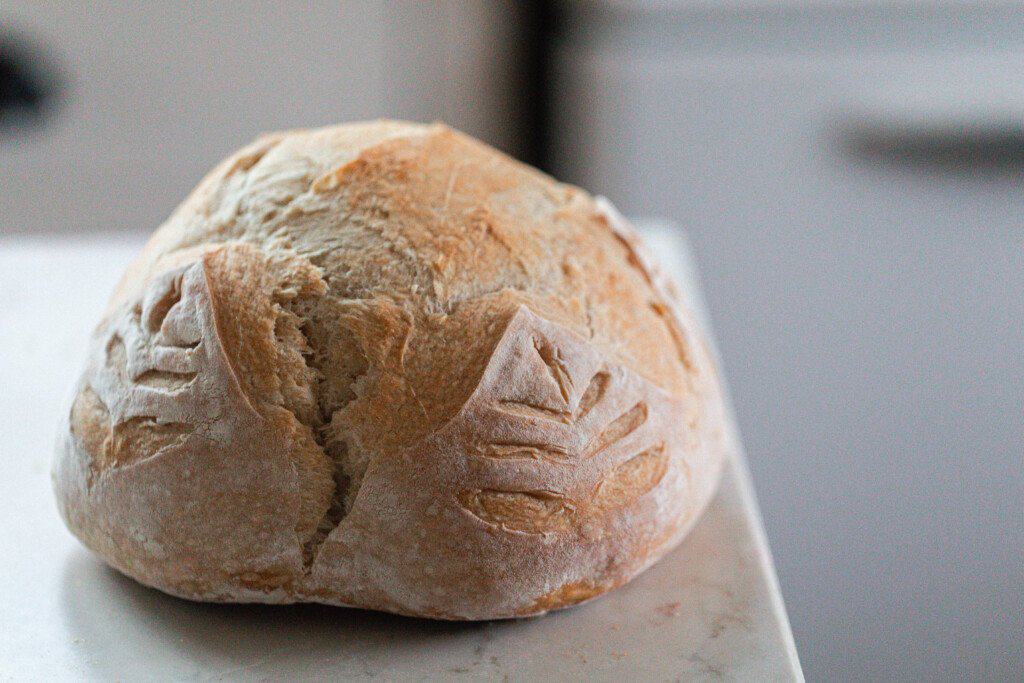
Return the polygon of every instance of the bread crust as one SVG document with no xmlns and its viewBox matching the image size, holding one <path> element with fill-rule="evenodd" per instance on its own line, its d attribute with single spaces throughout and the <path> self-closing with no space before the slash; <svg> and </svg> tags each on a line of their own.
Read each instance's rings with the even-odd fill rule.
<svg viewBox="0 0 1024 683">
<path fill-rule="evenodd" d="M 266 136 L 220 164 L 156 234 L 124 277 L 92 339 L 90 357 L 61 434 L 53 474 L 59 508 L 71 531 L 115 568 L 146 584 L 188 599 L 233 602 L 320 602 L 444 619 L 489 619 L 538 614 L 592 598 L 631 579 L 679 542 L 714 493 L 724 456 L 721 401 L 715 370 L 675 285 L 655 268 L 632 229 L 607 202 L 559 183 L 443 126 L 378 122 Z"/>
</svg>

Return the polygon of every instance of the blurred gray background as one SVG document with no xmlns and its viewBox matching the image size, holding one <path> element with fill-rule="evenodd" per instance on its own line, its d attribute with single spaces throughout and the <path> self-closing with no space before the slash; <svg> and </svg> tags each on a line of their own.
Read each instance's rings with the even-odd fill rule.
<svg viewBox="0 0 1024 683">
<path fill-rule="evenodd" d="M 73 240 L 95 232 L 145 233 L 154 229 L 212 164 L 262 131 L 382 116 L 445 121 L 616 202 L 627 215 L 670 218 L 683 228 L 694 247 L 801 659 L 810 680 L 1021 680 L 1024 634 L 1024 8 L 1014 4 L 980 3 L 594 1 L 577 3 L 401 2 L 315 3 L 306 7 L 268 3 L 69 3 L 0 1 L 0 55 L 9 86 L 0 95 L 0 233 Z"/>
</svg>

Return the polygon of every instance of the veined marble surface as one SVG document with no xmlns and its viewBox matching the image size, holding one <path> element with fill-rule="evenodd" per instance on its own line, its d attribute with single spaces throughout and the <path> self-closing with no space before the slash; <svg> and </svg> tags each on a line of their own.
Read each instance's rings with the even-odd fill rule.
<svg viewBox="0 0 1024 683">
<path fill-rule="evenodd" d="M 682 545 L 630 584 L 588 604 L 535 619 L 474 623 L 446 623 L 314 605 L 281 606 L 209 605 L 185 602 L 139 585 L 108 568 L 79 545 L 59 520 L 50 488 L 49 470 L 59 413 L 66 407 L 67 394 L 83 363 L 87 337 L 119 275 L 142 243 L 138 237 L 67 242 L 53 237 L 0 241 L 0 458 L 6 475 L 0 478 L 0 553 L 5 559 L 0 588 L 0 677 L 19 679 L 199 679 L 230 680 L 314 678 L 408 680 L 803 680 L 738 438 L 718 495 Z M 663 224 L 640 226 L 655 254 L 683 283 L 700 318 L 705 319 L 694 270 L 680 233 Z"/>
</svg>

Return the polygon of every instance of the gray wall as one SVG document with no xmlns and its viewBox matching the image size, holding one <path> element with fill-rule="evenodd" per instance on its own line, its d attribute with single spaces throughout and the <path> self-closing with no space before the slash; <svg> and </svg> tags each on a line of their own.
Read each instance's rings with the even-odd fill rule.
<svg viewBox="0 0 1024 683">
<path fill-rule="evenodd" d="M 1010 680 L 1021 676 L 1024 599 L 1024 225 L 1024 43 L 1024 12 L 1016 9 L 933 6 L 896 10 L 854 2 L 790 9 L 681 9 L 668 3 L 613 3 L 620 9 L 577 18 L 559 52 L 559 174 L 613 198 L 626 213 L 663 215 L 677 220 L 693 241 L 802 663 L 810 680 Z"/>
<path fill-rule="evenodd" d="M 65 86 L 54 115 L 33 134 L 0 137 L 0 232 L 73 234 L 97 231 L 150 231 L 158 225 L 214 163 L 264 131 L 382 117 L 445 122 L 515 153 L 519 122 L 512 102 L 515 80 L 513 3 L 482 0 L 429 2 L 369 0 L 303 3 L 301 12 L 294 3 L 246 2 L 189 3 L 121 1 L 104 3 L 8 0 L 0 4 L 0 30 L 29 37 L 49 52 Z"/>
</svg>

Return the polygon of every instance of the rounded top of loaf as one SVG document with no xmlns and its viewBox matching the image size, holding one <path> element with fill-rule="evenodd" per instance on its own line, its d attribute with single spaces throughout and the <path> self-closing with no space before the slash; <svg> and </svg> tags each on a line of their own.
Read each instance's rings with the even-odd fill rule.
<svg viewBox="0 0 1024 683">
<path fill-rule="evenodd" d="M 319 268 L 333 312 L 321 300 L 316 311 L 307 311 L 305 332 L 318 357 L 322 419 L 327 420 L 378 372 L 397 379 L 367 416 L 366 429 L 403 441 L 423 434 L 448 416 L 469 394 L 509 317 L 521 305 L 576 334 L 667 392 L 680 396 L 688 392 L 687 343 L 652 275 L 629 235 L 622 232 L 613 213 L 580 189 L 560 182 L 470 137 L 439 124 L 376 121 L 267 134 L 218 164 L 158 231 L 120 284 L 113 303 L 135 298 L 152 275 L 224 243 L 247 242 L 269 257 L 296 255 Z"/>
</svg>

